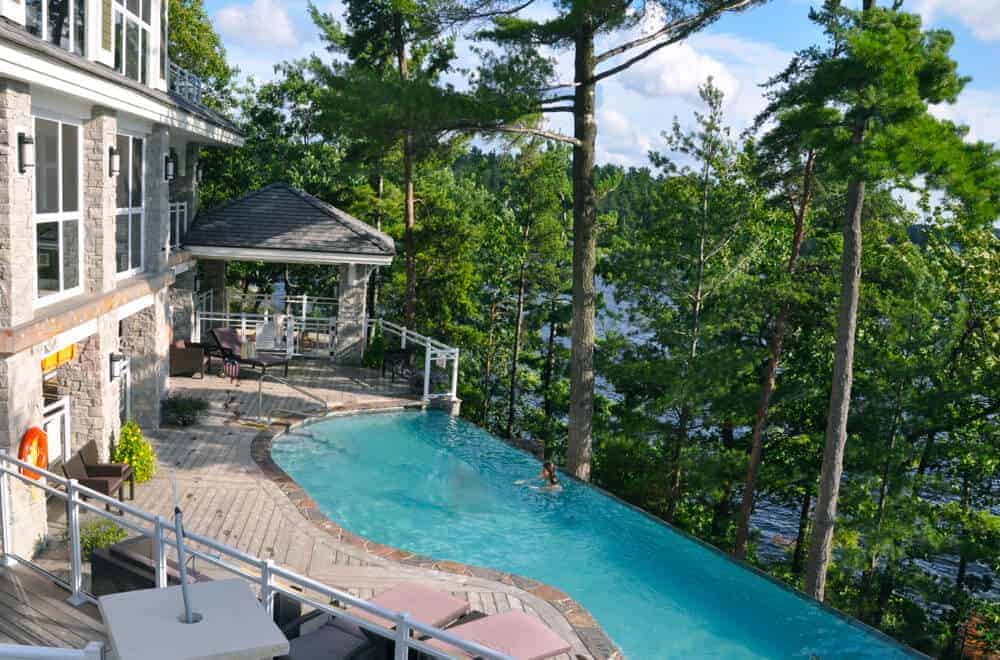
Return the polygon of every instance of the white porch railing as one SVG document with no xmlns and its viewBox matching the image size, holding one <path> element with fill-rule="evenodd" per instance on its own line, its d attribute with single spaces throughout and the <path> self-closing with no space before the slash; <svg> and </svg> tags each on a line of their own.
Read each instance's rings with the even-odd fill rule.
<svg viewBox="0 0 1000 660">
<path fill-rule="evenodd" d="M 70 456 L 72 429 L 71 401 L 69 396 L 64 396 L 45 403 L 42 414 L 42 428 L 49 439 L 48 449 L 51 456 L 67 462 Z"/>
<path fill-rule="evenodd" d="M 459 349 L 430 338 L 405 327 L 382 319 L 367 319 L 366 330 L 369 341 L 377 330 L 382 332 L 384 338 L 391 336 L 398 338 L 400 348 L 404 350 L 410 348 L 422 349 L 424 354 L 423 400 L 446 397 L 452 399 L 456 399 L 459 368 Z M 441 369 L 450 369 L 449 387 L 447 393 L 432 393 L 431 373 L 435 364 Z M 386 341 L 386 346 L 392 346 L 391 342 Z"/>
<path fill-rule="evenodd" d="M 85 602 L 97 603 L 97 598 L 83 588 L 82 553 L 80 542 L 80 512 L 84 511 L 112 521 L 121 527 L 150 538 L 153 544 L 156 589 L 167 587 L 167 557 L 171 547 L 177 548 L 177 532 L 174 522 L 79 485 L 77 481 L 64 478 L 9 456 L 5 450 L 0 450 L 0 562 L 4 565 L 20 564 L 55 582 L 70 592 L 69 602 L 77 606 Z M 449 658 L 419 639 L 425 637 L 442 641 L 483 660 L 514 660 L 506 655 L 453 635 L 446 631 L 410 619 L 406 613 L 386 609 L 277 565 L 270 559 L 261 559 L 205 536 L 184 531 L 185 553 L 249 582 L 258 588 L 259 599 L 268 613 L 273 613 L 275 595 L 280 594 L 303 605 L 357 625 L 377 635 L 395 641 L 395 660 L 407 660 L 411 649 L 435 658 Z M 71 562 L 69 583 L 11 551 L 11 505 L 10 488 L 12 479 L 41 490 L 66 502 Z M 354 608 L 393 622 L 395 630 L 377 625 L 352 613 Z M 86 659 L 92 656 L 72 655 L 37 655 L 32 657 Z M 23 468 L 43 475 L 45 479 L 36 481 L 21 474 Z M 106 511 L 103 507 L 108 504 L 123 512 L 119 516 Z M 335 601 L 352 608 L 346 610 L 330 604 Z M 94 503 L 83 502 L 82 497 L 90 498 Z M 53 651 L 46 648 L 38 653 Z"/>
</svg>

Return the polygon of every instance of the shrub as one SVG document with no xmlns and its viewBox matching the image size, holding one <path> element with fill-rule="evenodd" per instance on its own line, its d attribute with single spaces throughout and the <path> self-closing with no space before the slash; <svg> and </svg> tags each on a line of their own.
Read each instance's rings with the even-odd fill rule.
<svg viewBox="0 0 1000 660">
<path fill-rule="evenodd" d="M 88 561 L 95 550 L 107 548 L 126 539 L 128 535 L 125 529 L 107 519 L 101 518 L 81 523 L 80 528 L 81 554 L 84 560 Z M 68 531 L 64 536 L 64 540 L 69 541 Z"/>
<path fill-rule="evenodd" d="M 113 458 L 114 462 L 127 463 L 132 466 L 136 482 L 141 483 L 151 479 L 156 469 L 156 456 L 153 447 L 143 436 L 142 431 L 136 422 L 132 420 L 122 426 L 120 439 Z"/>
<path fill-rule="evenodd" d="M 199 398 L 177 395 L 168 397 L 163 403 L 162 412 L 164 424 L 178 426 L 190 426 L 196 423 L 209 407 L 208 401 Z"/>
<path fill-rule="evenodd" d="M 385 341 L 381 327 L 376 326 L 375 331 L 364 353 L 362 360 L 362 366 L 367 368 L 376 369 L 381 369 L 383 363 L 385 351 Z"/>
</svg>

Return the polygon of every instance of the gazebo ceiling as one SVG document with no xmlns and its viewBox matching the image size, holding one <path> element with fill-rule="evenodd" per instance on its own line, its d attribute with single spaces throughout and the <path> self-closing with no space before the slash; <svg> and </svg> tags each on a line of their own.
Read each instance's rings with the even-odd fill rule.
<svg viewBox="0 0 1000 660">
<path fill-rule="evenodd" d="M 395 245 L 391 237 L 337 208 L 309 194 L 282 183 L 267 186 L 247 196 L 230 202 L 220 207 L 198 214 L 183 241 L 183 247 L 197 258 L 237 261 L 259 261 L 275 263 L 389 265 L 395 255 Z"/>
</svg>

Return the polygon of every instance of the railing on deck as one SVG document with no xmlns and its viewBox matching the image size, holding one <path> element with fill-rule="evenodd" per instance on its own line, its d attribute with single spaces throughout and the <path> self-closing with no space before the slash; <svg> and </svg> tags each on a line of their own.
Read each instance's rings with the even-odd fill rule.
<svg viewBox="0 0 1000 660">
<path fill-rule="evenodd" d="M 173 521 L 122 502 L 80 485 L 76 480 L 67 479 L 9 456 L 5 450 L 0 450 L 0 562 L 6 565 L 20 564 L 57 583 L 71 592 L 69 601 L 77 606 L 86 602 L 97 603 L 97 598 L 83 588 L 82 555 L 80 540 L 80 512 L 85 511 L 110 520 L 123 528 L 150 538 L 153 545 L 156 589 L 167 587 L 167 556 L 171 547 L 177 548 L 177 531 Z M 406 613 L 389 610 L 279 566 L 270 559 L 260 559 L 205 536 L 185 531 L 184 540 L 186 553 L 249 582 L 258 589 L 258 596 L 266 610 L 273 614 L 275 594 L 280 594 L 303 605 L 341 619 L 395 642 L 395 660 L 407 660 L 411 649 L 436 658 L 449 658 L 417 638 L 424 637 L 440 640 L 483 660 L 513 660 L 508 656 L 455 636 L 446 631 L 411 620 Z M 71 564 L 70 582 L 66 582 L 11 551 L 11 506 L 10 487 L 12 478 L 66 502 Z M 394 622 L 395 630 L 382 627 L 330 603 L 337 602 Z M 78 655 L 36 655 L 28 657 L 60 658 L 89 660 L 92 656 Z M 31 470 L 45 478 L 36 481 L 21 474 L 21 470 Z M 104 504 L 121 510 L 121 516 L 104 510 Z M 84 496 L 94 503 L 82 501 Z"/>
<path fill-rule="evenodd" d="M 98 642 L 92 642 L 82 649 L 76 649 L 49 647 L 42 647 L 0 644 L 0 658 L 8 658 L 18 660 L 105 660 L 104 643 Z"/>
<path fill-rule="evenodd" d="M 176 93 L 187 100 L 198 105 L 203 105 L 203 96 L 204 84 L 200 77 L 190 72 L 171 61 L 169 65 L 168 87 L 169 91 Z"/>
<path fill-rule="evenodd" d="M 459 368 L 459 349 L 430 338 L 405 327 L 382 319 L 370 319 L 365 323 L 369 341 L 376 331 L 381 331 L 385 339 L 390 336 L 398 337 L 400 349 L 416 348 L 423 350 L 424 367 L 423 382 L 423 400 L 445 397 L 454 400 L 457 396 L 457 388 Z M 435 362 L 440 369 L 447 369 L 450 363 L 449 389 L 446 393 L 432 393 L 432 368 Z M 385 345 L 390 346 L 388 340 Z"/>
</svg>

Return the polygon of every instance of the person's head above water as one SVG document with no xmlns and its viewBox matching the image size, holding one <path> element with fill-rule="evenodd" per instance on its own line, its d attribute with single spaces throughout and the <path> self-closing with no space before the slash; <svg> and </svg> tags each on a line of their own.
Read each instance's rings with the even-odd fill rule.
<svg viewBox="0 0 1000 660">
<path fill-rule="evenodd" d="M 559 480 L 555 466 L 552 461 L 546 461 L 543 463 L 542 478 L 548 481 L 550 485 L 559 485 Z"/>
</svg>

